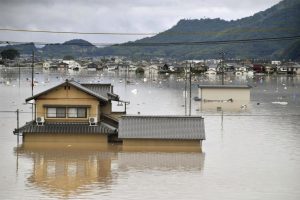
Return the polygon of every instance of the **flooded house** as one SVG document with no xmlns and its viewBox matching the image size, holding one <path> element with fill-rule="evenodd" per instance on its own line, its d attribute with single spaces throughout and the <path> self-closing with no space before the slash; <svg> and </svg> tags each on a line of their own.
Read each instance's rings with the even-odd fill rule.
<svg viewBox="0 0 300 200">
<path fill-rule="evenodd" d="M 108 139 L 117 134 L 117 117 L 126 113 L 126 107 L 124 112 L 112 112 L 112 101 L 121 101 L 118 95 L 113 93 L 113 86 L 109 84 L 83 84 L 70 80 L 66 80 L 66 81 L 56 86 L 35 95 L 26 99 L 26 102 L 34 101 L 35 111 L 35 119 L 17 130 L 15 130 L 15 134 L 23 133 L 23 141 L 50 141 L 48 140 L 62 141 L 66 139 L 76 142 L 94 142 L 107 143 Z"/>
<path fill-rule="evenodd" d="M 238 111 L 249 108 L 250 96 L 250 92 L 251 86 L 247 85 L 200 85 L 198 86 L 199 90 L 199 99 L 201 99 L 200 104 L 200 110 L 225 111 Z"/>
<path fill-rule="evenodd" d="M 128 150 L 132 148 L 136 149 L 142 147 L 143 149 L 147 148 L 152 149 L 157 149 L 161 147 L 165 149 L 174 147 L 187 149 L 188 148 L 191 150 L 197 150 L 201 151 L 202 141 L 205 140 L 204 119 L 200 116 L 152 116 L 130 115 L 125 115 L 120 118 L 119 123 L 119 132 L 118 136 L 123 142 L 123 149 Z"/>
<path fill-rule="evenodd" d="M 122 143 L 124 148 L 129 146 L 150 147 L 186 147 L 192 151 L 201 151 L 202 140 L 205 140 L 204 119 L 200 116 L 154 116 L 126 115 L 126 106 L 128 102 L 121 100 L 119 96 L 113 92 L 113 86 L 110 84 L 89 84 L 81 83 L 71 80 L 67 80 L 64 82 L 51 88 L 26 99 L 26 102 L 34 101 L 35 115 L 34 120 L 15 130 L 14 134 L 23 136 L 23 142 L 60 142 L 81 143 L 85 142 L 98 143 L 104 146 L 111 142 L 118 142 Z M 120 112 L 114 112 L 112 108 L 114 103 L 119 103 L 124 106 L 124 110 Z"/>
</svg>

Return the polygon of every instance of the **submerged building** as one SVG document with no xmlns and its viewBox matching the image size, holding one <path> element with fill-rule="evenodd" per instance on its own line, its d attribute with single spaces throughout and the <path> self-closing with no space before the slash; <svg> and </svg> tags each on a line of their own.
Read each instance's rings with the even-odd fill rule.
<svg viewBox="0 0 300 200">
<path fill-rule="evenodd" d="M 234 111 L 238 111 L 245 108 L 249 107 L 250 97 L 250 92 L 251 86 L 247 85 L 200 85 L 198 86 L 199 90 L 200 108 L 201 111 L 206 110 L 213 110 Z"/>
<path fill-rule="evenodd" d="M 58 142 L 67 140 L 71 142 L 87 142 L 100 143 L 104 145 L 110 142 L 121 142 L 125 145 L 140 146 L 182 146 L 184 145 L 201 147 L 202 142 L 205 138 L 204 123 L 204 119 L 199 116 L 195 117 L 185 116 L 156 116 L 126 115 L 126 106 L 128 102 L 121 100 L 119 96 L 113 92 L 113 86 L 110 84 L 85 84 L 70 80 L 64 82 L 51 88 L 26 99 L 26 102 L 34 101 L 35 115 L 34 120 L 15 130 L 14 134 L 23 136 L 23 141 L 36 142 Z M 112 111 L 112 102 L 122 103 L 125 109 L 121 112 L 116 112 Z"/>
</svg>

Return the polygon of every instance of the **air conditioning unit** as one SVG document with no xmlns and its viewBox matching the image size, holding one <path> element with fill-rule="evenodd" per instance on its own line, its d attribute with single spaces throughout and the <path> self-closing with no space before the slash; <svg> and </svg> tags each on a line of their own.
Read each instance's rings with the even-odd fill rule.
<svg viewBox="0 0 300 200">
<path fill-rule="evenodd" d="M 37 125 L 39 126 L 43 126 L 45 121 L 44 117 L 37 117 L 36 120 Z"/>
<path fill-rule="evenodd" d="M 92 126 L 96 126 L 97 124 L 97 117 L 89 117 L 89 125 Z"/>
</svg>

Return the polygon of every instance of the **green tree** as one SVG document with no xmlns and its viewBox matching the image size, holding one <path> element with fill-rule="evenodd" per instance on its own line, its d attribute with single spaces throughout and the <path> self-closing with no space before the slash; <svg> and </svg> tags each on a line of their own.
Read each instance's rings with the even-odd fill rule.
<svg viewBox="0 0 300 200">
<path fill-rule="evenodd" d="M 20 56 L 20 54 L 18 50 L 14 49 L 5 49 L 7 50 L 3 50 L 1 53 L 2 60 L 3 59 L 7 59 L 14 60 L 15 58 Z"/>
</svg>

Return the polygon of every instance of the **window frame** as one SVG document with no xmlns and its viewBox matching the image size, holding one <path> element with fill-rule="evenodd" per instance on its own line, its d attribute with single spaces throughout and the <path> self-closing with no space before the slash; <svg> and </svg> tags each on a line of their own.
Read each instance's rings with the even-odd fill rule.
<svg viewBox="0 0 300 200">
<path fill-rule="evenodd" d="M 47 118 L 59 118 L 65 119 L 67 117 L 66 108 L 67 107 L 47 107 L 46 114 Z M 49 116 L 49 111 L 48 113 L 49 108 L 54 109 L 55 109 L 55 116 Z M 58 111 L 57 113 L 58 109 L 64 109 L 64 117 L 60 116 L 58 117 Z"/>
<path fill-rule="evenodd" d="M 46 118 L 57 119 L 87 119 L 88 117 L 88 108 L 90 107 L 74 106 L 47 106 L 46 109 Z M 73 115 L 74 113 L 74 117 L 70 116 L 69 116 L 69 109 L 76 109 L 76 112 L 72 113 Z M 64 111 L 64 116 L 62 116 L 62 115 L 58 117 L 59 114 L 63 114 L 61 113 L 63 112 L 59 113 L 58 112 L 59 109 L 63 109 Z M 82 110 L 83 111 L 84 108 L 84 116 L 83 115 L 79 117 L 80 110 Z M 49 109 L 55 109 L 55 112 L 55 113 L 50 113 L 50 116 L 49 113 Z M 81 112 L 82 115 L 83 112 Z M 52 111 L 53 112 L 54 112 L 54 110 Z M 76 114 L 76 118 L 75 116 Z"/>
<path fill-rule="evenodd" d="M 87 107 L 69 107 L 67 109 L 68 113 L 67 111 L 67 118 L 72 118 L 75 119 L 73 118 L 78 119 L 86 119 L 87 117 Z M 76 117 L 70 117 L 69 114 L 69 109 L 74 109 L 75 108 L 76 110 Z M 79 115 L 79 109 L 84 109 L 85 111 L 85 115 L 82 117 L 77 116 Z"/>
</svg>

